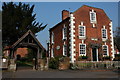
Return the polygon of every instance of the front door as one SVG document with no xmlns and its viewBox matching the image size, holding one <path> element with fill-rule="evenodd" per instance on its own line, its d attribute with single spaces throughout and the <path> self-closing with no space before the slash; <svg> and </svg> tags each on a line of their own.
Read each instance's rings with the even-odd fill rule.
<svg viewBox="0 0 120 80">
<path fill-rule="evenodd" d="M 92 48 L 92 57 L 93 61 L 98 61 L 98 57 L 97 48 Z"/>
</svg>

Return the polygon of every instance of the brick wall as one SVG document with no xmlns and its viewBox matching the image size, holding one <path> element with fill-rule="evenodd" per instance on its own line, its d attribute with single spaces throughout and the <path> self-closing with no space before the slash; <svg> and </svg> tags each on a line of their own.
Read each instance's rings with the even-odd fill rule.
<svg viewBox="0 0 120 80">
<path fill-rule="evenodd" d="M 76 22 L 74 23 L 75 29 L 74 28 L 75 32 L 74 34 L 75 36 L 75 47 L 74 47 L 76 51 L 75 52 L 76 56 L 74 56 L 76 59 L 76 61 L 79 55 L 79 43 L 82 43 L 82 40 L 84 40 L 85 45 L 86 43 L 87 49 L 87 56 L 89 57 L 88 60 L 92 61 L 92 51 L 91 53 L 92 47 L 91 49 L 89 45 L 92 44 L 90 43 L 97 44 L 95 43 L 103 45 L 105 44 L 108 45 L 109 53 L 110 56 L 112 56 L 111 49 L 112 51 L 111 39 L 110 34 L 111 36 L 110 30 L 111 32 L 110 28 L 111 26 L 109 25 L 111 21 L 108 17 L 104 11 L 104 10 L 98 8 L 90 7 L 85 5 L 83 6 L 74 12 L 72 13 L 75 18 L 74 21 Z M 50 32 L 50 55 L 51 53 L 51 49 L 53 46 L 54 50 L 54 56 L 59 56 L 63 54 L 63 43 L 64 43 L 62 39 L 62 34 L 63 36 L 62 31 L 64 23 L 66 26 L 67 24 L 67 34 L 68 32 L 67 36 L 67 40 L 65 42 L 67 45 L 68 50 L 67 53 L 70 54 L 70 48 L 69 50 L 70 44 L 70 33 L 69 35 L 70 31 L 70 24 L 69 26 L 70 22 L 69 23 L 70 19 L 68 16 L 67 16 L 69 12 L 65 10 L 63 10 L 62 13 L 62 21 L 49 30 Z M 83 23 L 83 24 L 86 28 L 86 37 L 85 39 L 79 39 L 79 32 L 78 27 L 78 26 Z M 89 12 L 92 11 L 93 9 L 96 13 L 96 14 L 97 23 L 93 24 L 96 26 L 94 28 L 92 23 L 90 23 L 90 16 Z M 101 29 L 104 27 L 102 26 L 106 26 L 107 32 L 108 40 L 105 42 L 102 41 L 102 36 Z M 98 47 L 98 56 L 102 55 L 102 45 L 99 49 Z M 52 31 L 54 34 L 54 44 L 51 43 L 51 35 Z M 99 40 L 95 41 L 91 40 L 91 38 L 96 38 Z M 56 48 L 59 44 L 60 48 L 58 51 Z M 99 61 L 101 58 L 102 57 L 99 57 Z"/>
<path fill-rule="evenodd" d="M 19 48 L 15 51 L 15 55 L 20 55 L 21 57 L 25 57 L 28 53 L 28 52 L 27 48 Z"/>
</svg>

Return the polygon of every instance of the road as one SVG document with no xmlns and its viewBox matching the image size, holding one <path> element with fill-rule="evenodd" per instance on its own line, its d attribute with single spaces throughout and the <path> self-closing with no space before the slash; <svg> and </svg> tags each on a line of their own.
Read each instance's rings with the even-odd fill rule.
<svg viewBox="0 0 120 80">
<path fill-rule="evenodd" d="M 2 77 L 5 78 L 118 78 L 118 74 L 119 75 L 117 72 L 113 71 L 87 71 L 73 70 L 66 70 L 62 71 L 56 70 L 51 70 L 43 71 L 37 70 L 39 71 L 33 70 L 17 70 L 16 72 L 4 71 L 3 72 Z"/>
</svg>

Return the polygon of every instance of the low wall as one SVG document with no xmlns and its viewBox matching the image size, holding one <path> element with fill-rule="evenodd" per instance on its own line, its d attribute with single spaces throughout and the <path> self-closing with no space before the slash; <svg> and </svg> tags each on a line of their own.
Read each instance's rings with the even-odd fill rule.
<svg viewBox="0 0 120 80">
<path fill-rule="evenodd" d="M 8 67 L 8 60 L 6 59 L 0 59 L 0 68 L 3 69 L 7 69 Z"/>
<path fill-rule="evenodd" d="M 48 70 L 48 58 L 46 59 L 39 59 L 38 62 L 38 69 L 41 70 Z"/>
<path fill-rule="evenodd" d="M 120 68 L 120 61 L 100 61 L 98 62 L 94 61 L 96 62 L 86 61 L 77 61 L 76 64 L 77 68 L 80 69 L 116 69 Z"/>
</svg>

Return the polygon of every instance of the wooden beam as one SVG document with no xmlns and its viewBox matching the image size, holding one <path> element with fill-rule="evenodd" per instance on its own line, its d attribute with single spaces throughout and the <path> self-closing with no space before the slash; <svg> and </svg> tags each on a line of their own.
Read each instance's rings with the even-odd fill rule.
<svg viewBox="0 0 120 80">
<path fill-rule="evenodd" d="M 42 54 L 44 50 L 42 48 L 41 55 L 41 60 L 42 58 Z"/>
<path fill-rule="evenodd" d="M 37 58 L 38 60 L 40 56 L 39 53 L 39 46 L 38 49 L 37 54 Z"/>
</svg>

